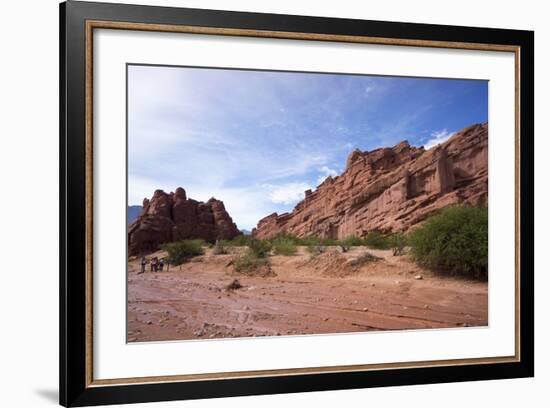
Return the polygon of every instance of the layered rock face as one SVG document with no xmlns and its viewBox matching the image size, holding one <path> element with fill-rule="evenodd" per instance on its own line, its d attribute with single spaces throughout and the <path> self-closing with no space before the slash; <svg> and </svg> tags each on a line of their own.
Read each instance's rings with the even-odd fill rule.
<svg viewBox="0 0 550 408">
<path fill-rule="evenodd" d="M 143 202 L 143 208 L 139 216 L 130 226 L 128 232 L 128 248 L 130 256 L 158 249 L 159 245 L 164 243 L 186 239 L 203 239 L 209 242 L 213 242 L 218 239 L 225 239 L 229 240 L 241 234 L 236 225 L 225 209 L 223 202 L 212 198 L 205 203 L 187 198 L 185 190 L 180 187 L 175 192 L 167 193 L 161 190 L 156 190 L 151 200 L 146 198 Z"/>
<path fill-rule="evenodd" d="M 472 125 L 457 133 L 445 142 L 429 150 L 410 146 L 405 140 L 392 148 L 382 148 L 367 152 L 356 150 L 349 155 L 344 173 L 334 178 L 329 177 L 314 191 L 306 190 L 304 200 L 298 203 L 292 212 L 279 215 L 275 213 L 261 219 L 252 234 L 260 239 L 286 233 L 302 237 L 312 235 L 325 238 L 342 239 L 352 235 L 363 237 L 370 231 L 394 232 L 407 230 L 440 208 L 459 203 L 475 205 L 486 203 L 488 196 L 488 124 Z"/>
</svg>

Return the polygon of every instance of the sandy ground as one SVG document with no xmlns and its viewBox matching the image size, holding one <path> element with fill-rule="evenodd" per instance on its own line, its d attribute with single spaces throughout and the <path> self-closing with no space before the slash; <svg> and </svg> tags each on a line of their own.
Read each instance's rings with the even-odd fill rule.
<svg viewBox="0 0 550 408">
<path fill-rule="evenodd" d="M 235 272 L 231 262 L 234 254 L 244 248 L 231 248 L 233 255 L 212 255 L 210 250 L 180 267 L 171 267 L 169 271 L 160 272 L 139 274 L 139 259 L 129 259 L 128 284 L 128 342 L 259 336 L 269 336 L 386 330 L 440 328 L 487 325 L 488 301 L 487 283 L 439 276 L 418 267 L 406 256 L 393 256 L 391 252 L 357 247 L 344 254 L 336 247 L 313 259 L 303 247 L 296 256 L 271 256 L 272 270 L 276 275 L 271 277 L 248 276 Z M 352 263 L 367 251 L 381 259 L 357 266 Z M 235 290 L 225 289 L 234 279 L 238 279 L 243 288 Z M 164 256 L 161 251 L 153 255 Z"/>
</svg>

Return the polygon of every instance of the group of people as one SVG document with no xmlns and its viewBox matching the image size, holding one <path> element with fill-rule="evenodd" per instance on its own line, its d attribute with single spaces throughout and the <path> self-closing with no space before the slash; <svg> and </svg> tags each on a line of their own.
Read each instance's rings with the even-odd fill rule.
<svg viewBox="0 0 550 408">
<path fill-rule="evenodd" d="M 146 268 L 146 265 L 149 263 L 150 265 L 150 271 L 153 272 L 162 272 L 164 268 L 165 262 L 164 258 L 153 257 L 149 262 L 144 255 L 141 259 L 141 272 L 139 273 L 144 273 Z"/>
</svg>

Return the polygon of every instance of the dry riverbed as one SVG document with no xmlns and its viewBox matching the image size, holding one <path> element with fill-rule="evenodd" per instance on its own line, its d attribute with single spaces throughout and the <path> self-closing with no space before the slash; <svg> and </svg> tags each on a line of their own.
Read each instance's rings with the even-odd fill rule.
<svg viewBox="0 0 550 408">
<path fill-rule="evenodd" d="M 180 267 L 171 267 L 169 271 L 139 273 L 139 258 L 129 259 L 128 282 L 128 327 L 127 338 L 130 342 L 260 336 L 269 336 L 368 331 L 459 327 L 487 325 L 488 303 L 487 283 L 439 276 L 418 267 L 406 256 L 393 256 L 391 251 L 374 250 L 356 246 L 344 254 L 336 247 L 330 247 L 326 252 L 313 259 L 303 246 L 295 256 L 270 256 L 273 276 L 265 277 L 236 273 L 230 260 L 243 248 L 229 248 L 232 254 L 214 256 L 209 248 L 204 255 L 194 258 Z M 242 287 L 231 291 L 226 287 L 237 278 Z M 364 261 L 366 252 L 381 259 Z M 166 256 L 162 251 L 147 256 Z"/>
</svg>

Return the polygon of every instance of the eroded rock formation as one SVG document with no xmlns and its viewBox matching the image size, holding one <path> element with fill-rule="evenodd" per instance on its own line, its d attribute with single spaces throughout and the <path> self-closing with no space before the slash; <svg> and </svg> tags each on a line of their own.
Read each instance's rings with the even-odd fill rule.
<svg viewBox="0 0 550 408">
<path fill-rule="evenodd" d="M 428 150 L 411 146 L 405 140 L 392 148 L 381 148 L 369 152 L 353 151 L 348 157 L 345 170 L 342 175 L 328 178 L 313 191 L 306 191 L 304 200 L 298 203 L 291 213 L 269 215 L 261 220 L 253 231 L 254 237 L 265 238 L 284 233 L 289 233 L 301 237 L 311 235 L 328 238 L 340 239 L 353 235 L 361 237 L 373 230 L 388 232 L 405 231 L 438 209 L 452 204 L 465 203 L 476 205 L 486 202 L 488 193 L 488 124 L 479 124 L 468 127 L 457 133 L 445 142 Z"/>
<path fill-rule="evenodd" d="M 168 193 L 157 189 L 150 200 L 145 198 L 143 202 L 143 208 L 139 216 L 130 226 L 128 232 L 128 242 L 129 254 L 133 255 L 158 249 L 159 245 L 164 243 L 186 239 L 203 239 L 209 242 L 213 242 L 218 239 L 231 239 L 241 234 L 236 225 L 228 214 L 222 201 L 212 198 L 205 203 L 188 198 L 184 189 L 180 187 L 174 192 Z"/>
</svg>

